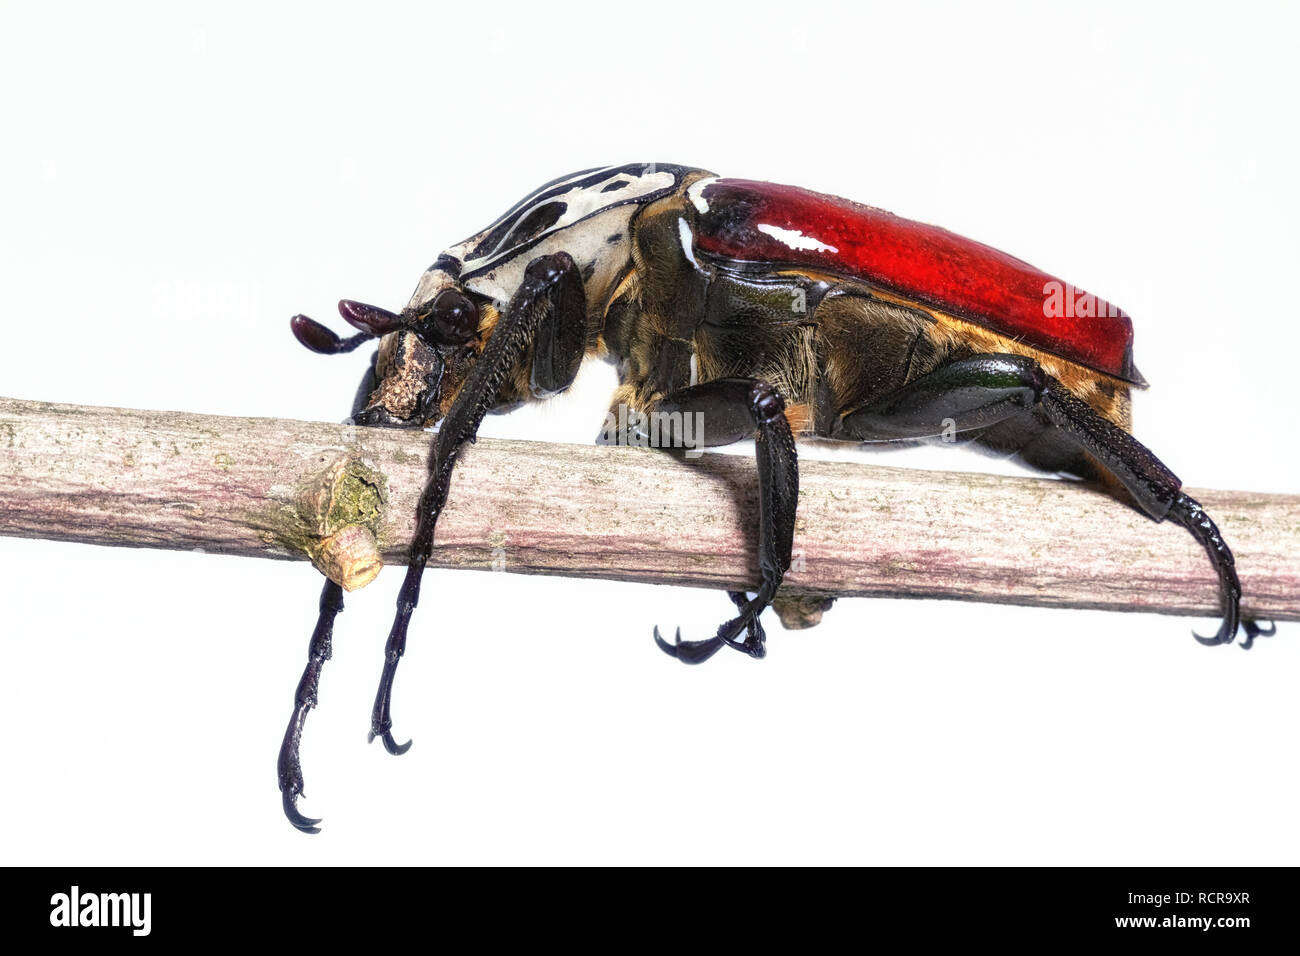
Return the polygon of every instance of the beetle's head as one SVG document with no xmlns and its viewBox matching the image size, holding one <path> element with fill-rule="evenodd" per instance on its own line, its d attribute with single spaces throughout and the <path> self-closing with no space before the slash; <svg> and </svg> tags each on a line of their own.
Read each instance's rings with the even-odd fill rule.
<svg viewBox="0 0 1300 956">
<path fill-rule="evenodd" d="M 350 351 L 372 338 L 381 338 L 372 382 L 367 378 L 368 397 L 355 422 L 368 425 L 432 425 L 441 419 L 467 376 L 484 344 L 479 330 L 497 316 L 492 305 L 478 303 L 455 285 L 448 285 L 419 305 L 409 307 L 400 314 L 350 300 L 339 301 L 340 315 L 359 332 L 346 340 L 305 316 L 295 316 L 290 326 L 301 343 L 314 351 L 331 354 Z"/>
<path fill-rule="evenodd" d="M 400 326 L 382 340 L 376 363 L 376 382 L 366 407 L 357 418 L 358 424 L 414 425 L 432 426 L 443 418 L 485 344 L 480 333 L 483 320 L 496 315 L 490 306 L 482 306 L 458 287 L 450 286 L 440 290 L 425 302 L 407 309 L 398 317 Z"/>
</svg>

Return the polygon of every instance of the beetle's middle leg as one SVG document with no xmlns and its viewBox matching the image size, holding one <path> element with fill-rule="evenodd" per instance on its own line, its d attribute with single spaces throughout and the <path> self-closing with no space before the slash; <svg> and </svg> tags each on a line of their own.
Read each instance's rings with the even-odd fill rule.
<svg viewBox="0 0 1300 956">
<path fill-rule="evenodd" d="M 753 600 L 738 592 L 728 592 L 741 614 L 721 626 L 713 639 L 682 642 L 679 628 L 674 643 L 667 643 L 655 628 L 655 641 L 665 652 L 689 664 L 699 663 L 712 657 L 724 644 L 757 658 L 765 655 L 764 636 L 757 618 L 771 602 L 790 564 L 798 493 L 798 472 L 795 440 L 785 414 L 785 402 L 776 388 L 762 380 L 730 377 L 672 391 L 649 410 L 669 423 L 685 423 L 690 415 L 700 422 L 704 433 L 696 435 L 697 445 L 726 445 L 754 435 L 759 482 L 759 558 L 761 581 Z M 744 640 L 737 639 L 742 632 L 747 632 Z"/>
<path fill-rule="evenodd" d="M 1028 357 L 1011 354 L 986 354 L 953 361 L 847 415 L 837 424 L 833 437 L 873 441 L 936 437 L 949 428 L 957 432 L 975 430 L 1030 413 L 1055 429 L 1118 479 L 1143 511 L 1156 521 L 1171 520 L 1187 529 L 1208 553 L 1219 580 L 1224 620 L 1214 637 L 1194 636 L 1205 645 L 1230 644 L 1240 624 L 1245 632 L 1244 646 L 1270 633 L 1251 620 L 1241 620 L 1239 609 L 1241 590 L 1232 553 L 1217 527 L 1197 501 L 1181 491 L 1181 481 L 1154 454 L 1120 426 L 1103 417 Z"/>
</svg>

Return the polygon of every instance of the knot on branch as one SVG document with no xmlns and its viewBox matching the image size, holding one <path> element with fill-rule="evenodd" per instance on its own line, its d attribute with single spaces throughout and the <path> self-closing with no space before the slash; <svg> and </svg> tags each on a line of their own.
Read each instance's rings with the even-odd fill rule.
<svg viewBox="0 0 1300 956">
<path fill-rule="evenodd" d="M 323 469 L 305 480 L 295 500 L 296 521 L 286 543 L 305 552 L 316 568 L 347 591 L 359 589 L 373 581 L 383 566 L 378 540 L 388 499 L 384 475 L 354 455 L 340 455 Z"/>
</svg>

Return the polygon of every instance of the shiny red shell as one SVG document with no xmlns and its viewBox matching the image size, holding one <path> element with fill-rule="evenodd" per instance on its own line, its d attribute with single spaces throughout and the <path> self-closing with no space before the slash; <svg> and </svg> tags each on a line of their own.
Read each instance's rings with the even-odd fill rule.
<svg viewBox="0 0 1300 956">
<path fill-rule="evenodd" d="M 1138 385 L 1146 384 L 1132 364 L 1132 322 L 1125 312 L 1001 251 L 942 229 L 834 196 L 772 183 L 723 178 L 709 181 L 691 191 L 698 212 L 694 249 L 708 258 L 797 266 L 859 279 L 891 293 L 982 326 L 1058 356 Z"/>
</svg>

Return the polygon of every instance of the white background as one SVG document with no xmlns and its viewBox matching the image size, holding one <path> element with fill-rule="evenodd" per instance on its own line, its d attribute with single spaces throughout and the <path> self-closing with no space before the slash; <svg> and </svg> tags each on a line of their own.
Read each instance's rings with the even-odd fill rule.
<svg viewBox="0 0 1300 956">
<path fill-rule="evenodd" d="M 566 171 L 606 163 L 663 160 L 838 193 L 985 240 L 1121 305 L 1136 318 L 1138 365 L 1154 386 L 1136 399 L 1136 431 L 1192 486 L 1296 492 L 1297 199 L 1295 7 L 1085 5 L 1073 14 L 1039 7 L 639 4 L 221 6 L 6 4 L 0 14 L 0 395 L 68 402 L 326 420 L 343 418 L 367 354 L 322 359 L 294 343 L 286 319 L 300 310 L 332 323 L 340 296 L 400 308 L 435 253 L 481 227 L 535 185 Z M 0 860 L 6 863 L 681 862 L 1296 864 L 1297 624 L 1251 653 L 1196 645 L 1186 618 L 928 602 L 844 601 L 815 630 L 788 634 L 772 619 L 766 662 L 728 653 L 690 670 L 653 648 L 651 626 L 709 635 L 732 609 L 721 593 L 469 572 L 430 572 L 396 689 L 396 733 L 416 746 L 399 760 L 364 742 L 399 573 L 350 598 L 304 747 L 309 812 L 326 817 L 323 836 L 304 838 L 281 818 L 274 766 L 314 615 L 320 577 L 307 565 L 0 538 Z M 489 433 L 588 442 L 602 418 L 613 373 L 597 366 L 556 406 L 494 422 Z M 988 468 L 982 456 L 950 452 L 922 460 L 932 467 Z"/>
</svg>

